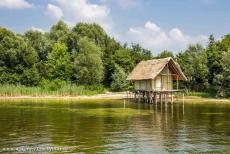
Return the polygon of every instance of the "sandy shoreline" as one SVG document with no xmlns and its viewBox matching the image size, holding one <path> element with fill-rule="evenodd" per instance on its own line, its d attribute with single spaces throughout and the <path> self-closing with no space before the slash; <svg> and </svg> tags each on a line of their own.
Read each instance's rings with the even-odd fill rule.
<svg viewBox="0 0 230 154">
<path fill-rule="evenodd" d="M 90 96 L 83 95 L 79 96 L 0 96 L 0 100 L 4 100 L 17 99 L 15 100 L 22 99 L 59 99 L 63 100 L 68 99 L 74 100 L 95 99 L 122 99 L 127 98 L 127 93 L 125 92 L 109 92 L 102 94 L 98 94 Z M 230 103 L 230 100 L 228 99 L 222 99 L 208 98 L 204 98 L 196 96 L 185 96 L 184 99 L 185 102 L 198 103 L 205 102 L 222 103 Z M 180 103 L 182 100 L 182 98 L 180 97 L 178 99 Z M 176 102 L 176 96 L 174 96 L 175 100 Z"/>
</svg>

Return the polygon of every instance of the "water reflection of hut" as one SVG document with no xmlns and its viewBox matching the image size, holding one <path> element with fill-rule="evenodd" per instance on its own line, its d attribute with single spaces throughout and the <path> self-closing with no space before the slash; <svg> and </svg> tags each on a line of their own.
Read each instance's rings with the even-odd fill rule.
<svg viewBox="0 0 230 154">
<path fill-rule="evenodd" d="M 136 66 L 128 76 L 127 80 L 131 81 L 134 83 L 135 89 L 134 93 L 136 98 L 140 99 L 138 98 L 142 97 L 149 102 L 153 102 L 153 101 L 157 102 L 158 100 L 167 102 L 168 100 L 168 96 L 171 96 L 171 100 L 173 101 L 173 92 L 178 92 L 183 90 L 179 88 L 179 81 L 185 81 L 187 80 L 186 76 L 183 73 L 178 63 L 177 63 L 170 57 L 162 59 L 157 59 L 142 61 Z M 177 82 L 174 85 L 173 82 Z"/>
</svg>

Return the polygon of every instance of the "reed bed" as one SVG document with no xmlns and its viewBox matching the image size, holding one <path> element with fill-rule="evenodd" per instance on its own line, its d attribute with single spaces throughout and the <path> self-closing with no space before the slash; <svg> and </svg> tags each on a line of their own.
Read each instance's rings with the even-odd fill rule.
<svg viewBox="0 0 230 154">
<path fill-rule="evenodd" d="M 20 85 L 0 85 L 0 96 L 10 97 L 10 96 L 14 97 L 15 96 L 72 96 L 87 95 L 91 95 L 103 93 L 107 90 L 102 86 L 81 86 L 73 85 L 67 84 L 69 85 L 65 85 L 56 89 L 50 89 L 39 86 L 33 87 L 24 86 Z"/>
</svg>

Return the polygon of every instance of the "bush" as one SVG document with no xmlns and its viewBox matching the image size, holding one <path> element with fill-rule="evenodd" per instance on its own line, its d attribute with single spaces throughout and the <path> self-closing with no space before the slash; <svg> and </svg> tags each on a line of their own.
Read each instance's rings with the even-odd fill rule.
<svg viewBox="0 0 230 154">
<path fill-rule="evenodd" d="M 24 85 L 31 86 L 35 86 L 39 84 L 40 77 L 38 72 L 35 66 L 34 66 L 30 69 L 24 69 L 23 72 L 21 79 L 21 84 Z"/>
<path fill-rule="evenodd" d="M 52 80 L 43 80 L 41 83 L 41 87 L 44 89 L 51 90 L 49 91 L 54 91 L 59 89 L 63 87 L 67 84 L 66 81 L 64 81 L 59 79 L 56 79 Z"/>
<path fill-rule="evenodd" d="M 111 89 L 114 91 L 121 91 L 127 89 L 128 83 L 126 80 L 127 76 L 127 75 L 121 67 L 117 65 L 115 65 L 115 70 L 113 74 L 112 73 L 112 78 Z"/>
</svg>

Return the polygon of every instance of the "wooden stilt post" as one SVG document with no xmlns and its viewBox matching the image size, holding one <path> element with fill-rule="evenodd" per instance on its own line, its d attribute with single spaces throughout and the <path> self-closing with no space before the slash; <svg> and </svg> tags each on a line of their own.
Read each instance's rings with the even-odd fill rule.
<svg viewBox="0 0 230 154">
<path fill-rule="evenodd" d="M 162 93 L 160 93 L 160 103 L 162 103 Z"/>
<path fill-rule="evenodd" d="M 165 103 L 167 106 L 168 100 L 168 93 L 166 93 L 166 99 Z"/>
<path fill-rule="evenodd" d="M 184 114 L 184 92 L 183 94 L 183 116 Z"/>
<path fill-rule="evenodd" d="M 176 78 L 177 84 L 177 91 L 178 89 L 178 85 L 179 87 L 178 80 L 178 75 L 176 75 L 177 79 Z"/>
<path fill-rule="evenodd" d="M 150 100 L 152 104 L 153 102 L 153 92 L 151 90 Z"/>
<path fill-rule="evenodd" d="M 183 94 L 183 106 L 184 104 L 184 92 Z"/>
</svg>

